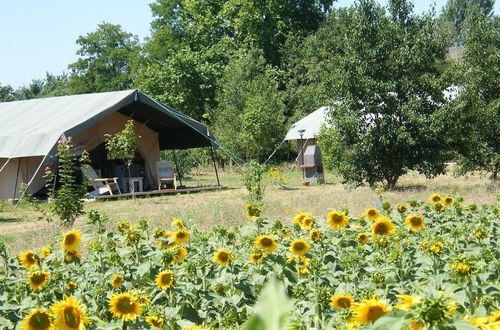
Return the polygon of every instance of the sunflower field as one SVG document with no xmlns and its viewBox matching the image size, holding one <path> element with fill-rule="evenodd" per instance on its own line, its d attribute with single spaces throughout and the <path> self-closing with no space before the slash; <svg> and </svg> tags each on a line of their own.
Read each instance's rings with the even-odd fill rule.
<svg viewBox="0 0 500 330">
<path fill-rule="evenodd" d="M 188 220 L 166 219 L 164 228 L 149 228 L 147 220 L 140 220 L 135 224 L 120 222 L 110 229 L 109 219 L 92 210 L 88 215 L 88 231 L 69 230 L 41 249 L 25 251 L 15 257 L 0 245 L 0 329 L 11 329 L 288 329 L 500 329 L 500 306 L 499 208 L 495 205 L 467 205 L 459 198 L 435 194 L 426 201 L 411 201 L 397 206 L 383 200 L 360 215 L 351 215 L 348 210 L 325 210 L 324 215 L 311 215 L 306 210 L 297 214 L 292 221 L 266 219 L 264 206 L 247 204 L 248 225 L 237 228 L 216 227 L 210 232 L 198 231 Z"/>
</svg>

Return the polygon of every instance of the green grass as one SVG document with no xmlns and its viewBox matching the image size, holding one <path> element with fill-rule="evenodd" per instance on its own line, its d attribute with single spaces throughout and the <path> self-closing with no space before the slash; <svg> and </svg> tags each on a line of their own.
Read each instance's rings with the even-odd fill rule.
<svg viewBox="0 0 500 330">
<path fill-rule="evenodd" d="M 221 183 L 229 188 L 225 190 L 141 198 L 110 201 L 96 201 L 85 205 L 85 211 L 94 209 L 111 218 L 110 226 L 121 220 L 135 223 L 142 218 L 147 219 L 152 227 L 167 225 L 172 217 L 179 217 L 204 230 L 217 226 L 236 226 L 248 221 L 245 215 L 244 207 L 246 191 L 242 185 L 239 171 L 234 169 L 220 172 Z M 353 188 L 340 183 L 340 179 L 327 173 L 326 177 L 327 183 L 323 185 L 302 186 L 302 173 L 293 166 L 283 166 L 282 169 L 290 190 L 285 190 L 272 183 L 268 183 L 265 193 L 263 214 L 270 218 L 290 222 L 298 211 L 307 211 L 322 220 L 329 209 L 349 209 L 351 216 L 358 216 L 368 207 L 372 206 L 376 197 L 374 191 L 368 187 Z M 430 180 L 416 173 L 410 173 L 400 179 L 396 190 L 385 192 L 384 196 L 395 205 L 399 203 L 414 199 L 426 200 L 433 193 L 449 194 L 463 197 L 465 202 L 478 204 L 486 203 L 493 204 L 499 191 L 499 183 L 490 181 L 486 175 L 475 174 L 468 177 L 454 177 L 447 174 Z M 3 205 L 0 214 L 0 240 L 5 242 L 13 251 L 41 247 L 54 235 L 64 230 L 55 225 L 37 220 L 39 214 L 30 205 L 22 205 L 15 209 L 9 205 Z M 182 183 L 188 186 L 216 184 L 214 172 L 196 171 Z M 75 226 L 85 230 L 85 216 L 78 218 Z"/>
</svg>

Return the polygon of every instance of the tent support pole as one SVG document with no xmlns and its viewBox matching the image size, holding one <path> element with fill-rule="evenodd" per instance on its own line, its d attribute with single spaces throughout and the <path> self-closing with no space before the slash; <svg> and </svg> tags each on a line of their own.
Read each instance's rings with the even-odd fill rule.
<svg viewBox="0 0 500 330">
<path fill-rule="evenodd" d="M 16 194 L 17 190 L 18 180 L 20 168 L 21 160 L 21 158 L 18 158 L 18 165 L 17 169 L 15 185 L 13 195 L 13 199 L 15 199 Z"/>
<path fill-rule="evenodd" d="M 179 169 L 178 164 L 177 158 L 176 155 L 175 151 L 173 148 L 172 152 L 175 165 L 178 175 L 179 173 L 179 179 L 181 187 L 183 185 L 182 180 Z"/>
<path fill-rule="evenodd" d="M 0 168 L 0 172 L 4 171 L 3 170 L 7 165 L 12 158 L 8 158 L 4 165 Z"/>
<path fill-rule="evenodd" d="M 47 153 L 43 158 L 36 170 L 32 177 L 28 183 L 26 187 L 22 193 L 14 208 L 16 208 L 19 204 L 27 191 L 28 191 L 29 187 L 33 181 L 39 171 L 41 167 L 45 161 L 48 155 Z"/>
<path fill-rule="evenodd" d="M 213 146 L 210 147 L 212 159 L 215 171 L 217 181 L 217 185 L 220 186 L 220 182 L 219 178 L 218 171 L 216 163 L 215 156 L 213 148 Z"/>
</svg>

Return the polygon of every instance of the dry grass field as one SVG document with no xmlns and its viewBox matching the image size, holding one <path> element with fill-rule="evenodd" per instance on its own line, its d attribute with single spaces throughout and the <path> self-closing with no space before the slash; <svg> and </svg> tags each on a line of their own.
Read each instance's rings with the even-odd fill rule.
<svg viewBox="0 0 500 330">
<path fill-rule="evenodd" d="M 165 225 L 173 217 L 179 217 L 203 230 L 207 230 L 215 226 L 237 226 L 247 221 L 244 208 L 246 191 L 241 182 L 240 175 L 237 171 L 221 171 L 221 183 L 228 188 L 221 191 L 212 191 L 188 194 L 168 195 L 156 197 L 138 198 L 134 201 L 130 199 L 86 203 L 85 210 L 94 209 L 110 217 L 110 227 L 122 219 L 134 223 L 143 218 L 148 220 L 151 227 Z M 323 185 L 314 185 L 307 187 L 302 185 L 302 174 L 299 170 L 289 167 L 281 168 L 290 188 L 286 190 L 273 183 L 267 183 L 265 193 L 263 215 L 270 218 L 290 222 L 298 211 L 308 211 L 321 220 L 329 209 L 349 209 L 351 216 L 358 216 L 367 208 L 372 206 L 377 197 L 374 191 L 368 187 L 353 188 L 340 183 L 340 179 L 327 173 L 326 178 L 327 183 Z M 485 203 L 494 204 L 499 191 L 500 184 L 489 180 L 486 175 L 476 174 L 465 177 L 455 177 L 447 174 L 430 180 L 416 173 L 411 173 L 400 179 L 396 190 L 384 192 L 384 197 L 395 204 L 414 199 L 425 200 L 433 193 L 447 194 L 464 197 L 465 203 Z M 63 230 L 56 225 L 37 220 L 39 214 L 32 206 L 23 204 L 15 209 L 10 205 L 0 205 L 0 240 L 6 243 L 14 253 L 27 248 L 37 248 L 51 241 L 51 237 Z M 205 172 L 191 177 L 184 183 L 188 186 L 215 184 L 214 174 Z M 75 226 L 85 230 L 85 215 L 77 220 Z"/>
</svg>

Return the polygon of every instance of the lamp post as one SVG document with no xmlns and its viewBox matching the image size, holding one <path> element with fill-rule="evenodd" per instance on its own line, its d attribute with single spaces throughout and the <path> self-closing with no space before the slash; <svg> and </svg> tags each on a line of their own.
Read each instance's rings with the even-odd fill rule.
<svg viewBox="0 0 500 330">
<path fill-rule="evenodd" d="M 303 180 L 305 177 L 305 171 L 303 166 L 304 164 L 304 148 L 305 142 L 303 142 L 301 149 L 301 164 L 303 175 Z M 300 135 L 300 139 L 303 140 L 303 135 L 305 131 L 305 129 L 301 129 L 298 131 Z"/>
</svg>

